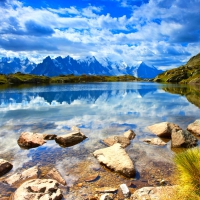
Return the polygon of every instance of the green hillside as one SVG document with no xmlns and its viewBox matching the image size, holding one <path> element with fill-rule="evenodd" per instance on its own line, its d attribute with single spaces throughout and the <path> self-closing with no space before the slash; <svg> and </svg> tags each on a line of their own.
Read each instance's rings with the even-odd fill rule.
<svg viewBox="0 0 200 200">
<path fill-rule="evenodd" d="M 88 75 L 84 75 L 76 76 L 72 74 L 70 75 L 62 75 L 50 78 L 45 76 L 40 76 L 28 74 L 25 74 L 18 72 L 17 73 L 8 75 L 0 74 L 0 84 L 14 85 L 25 84 L 40 84 L 47 83 L 45 84 L 54 83 L 74 83 L 93 82 L 114 82 L 123 81 L 121 82 L 128 81 L 137 81 L 142 80 L 133 76 L 128 75 L 118 76 L 102 76 Z"/>
<path fill-rule="evenodd" d="M 159 82 L 179 83 L 183 83 L 183 84 L 187 83 L 192 84 L 200 84 L 200 53 L 190 59 L 185 65 L 181 66 L 180 67 L 165 71 L 165 72 L 157 76 L 154 80 L 154 81 Z"/>
</svg>

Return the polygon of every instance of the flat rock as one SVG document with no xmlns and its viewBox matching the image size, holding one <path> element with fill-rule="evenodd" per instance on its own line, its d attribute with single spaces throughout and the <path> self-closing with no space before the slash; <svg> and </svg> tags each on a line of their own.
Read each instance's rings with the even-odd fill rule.
<svg viewBox="0 0 200 200">
<path fill-rule="evenodd" d="M 40 173 L 38 166 L 34 166 L 34 167 L 28 169 L 20 173 L 13 174 L 13 175 L 8 178 L 4 180 L 4 182 L 12 186 L 24 181 L 28 179 L 35 179 L 39 177 L 39 171 Z"/>
<path fill-rule="evenodd" d="M 173 190 L 174 190 L 176 186 L 165 186 L 163 187 L 144 187 L 139 189 L 135 191 L 133 195 L 131 197 L 132 200 L 156 200 L 171 199 L 170 196 L 171 194 L 172 196 Z M 164 197 L 166 198 L 163 198 Z"/>
<path fill-rule="evenodd" d="M 77 131 L 67 134 L 59 136 L 56 137 L 55 140 L 60 146 L 65 147 L 69 147 L 77 144 L 81 142 L 87 138 L 84 134 L 78 131 Z"/>
<path fill-rule="evenodd" d="M 163 122 L 149 126 L 148 127 L 149 130 L 153 133 L 160 137 L 167 138 L 171 138 L 172 131 L 177 131 L 182 130 L 179 126 L 173 123 L 167 122 Z"/>
<path fill-rule="evenodd" d="M 152 138 L 150 139 L 144 139 L 143 141 L 149 144 L 155 145 L 162 146 L 166 145 L 167 143 L 162 140 L 163 139 L 157 138 Z"/>
<path fill-rule="evenodd" d="M 113 170 L 122 174 L 127 177 L 134 177 L 136 172 L 132 161 L 126 152 L 121 146 L 119 143 L 117 143 L 113 145 L 113 146 L 97 150 L 92 154 L 97 158 L 97 159 L 99 162 L 104 164 L 109 168 Z"/>
<path fill-rule="evenodd" d="M 95 188 L 95 191 L 98 192 L 106 193 L 107 192 L 115 192 L 119 189 L 118 188 L 108 187 L 101 187 L 99 188 Z"/>
<path fill-rule="evenodd" d="M 61 200 L 63 196 L 60 189 L 59 188 L 59 184 L 57 181 L 50 179 L 34 179 L 25 182 L 16 190 L 12 198 L 12 200 Z"/>
<path fill-rule="evenodd" d="M 13 168 L 13 165 L 9 162 L 3 159 L 0 159 L 0 176 L 2 176 L 8 172 Z"/>
<path fill-rule="evenodd" d="M 175 148 L 180 147 L 187 148 L 197 146 L 197 141 L 198 141 L 189 131 L 185 130 L 180 130 L 176 132 L 175 131 L 173 132 L 172 133 L 171 147 Z"/>
<path fill-rule="evenodd" d="M 129 129 L 129 130 L 123 133 L 123 135 L 129 139 L 130 140 L 134 139 L 136 135 L 134 131 Z"/>
<path fill-rule="evenodd" d="M 43 135 L 44 134 L 29 132 L 22 132 L 17 142 L 18 142 L 18 145 L 23 148 L 30 149 L 28 148 L 33 148 L 43 145 L 45 142 Z"/>
<path fill-rule="evenodd" d="M 57 136 L 58 135 L 52 134 L 43 134 L 44 141 L 45 140 L 54 140 Z"/>
<path fill-rule="evenodd" d="M 100 174 L 97 173 L 93 174 L 84 179 L 86 182 L 91 182 L 97 180 L 97 178 L 100 176 L 98 175 Z"/>
<path fill-rule="evenodd" d="M 196 134 L 196 135 L 200 136 L 200 119 L 197 120 L 192 123 L 188 125 L 187 130 L 191 132 L 192 133 Z"/>
<path fill-rule="evenodd" d="M 112 146 L 112 145 L 117 143 L 122 144 L 120 145 L 124 148 L 128 146 L 129 144 L 130 146 L 130 141 L 127 137 L 123 136 L 119 136 L 115 135 L 113 136 L 111 136 L 103 140 L 103 143 L 107 145 L 108 146 Z"/>
<path fill-rule="evenodd" d="M 59 182 L 60 184 L 65 185 L 66 185 L 66 182 L 59 172 L 54 168 L 53 168 L 44 176 L 47 178 L 53 179 Z"/>
</svg>

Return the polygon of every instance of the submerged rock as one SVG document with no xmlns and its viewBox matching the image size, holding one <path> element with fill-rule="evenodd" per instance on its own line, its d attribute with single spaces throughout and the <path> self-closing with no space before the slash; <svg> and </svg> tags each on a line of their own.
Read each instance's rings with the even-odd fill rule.
<svg viewBox="0 0 200 200">
<path fill-rule="evenodd" d="M 43 145 L 45 142 L 43 135 L 44 134 L 29 132 L 22 132 L 17 142 L 18 142 L 18 145 L 23 148 L 30 149 L 28 148 L 33 148 Z"/>
<path fill-rule="evenodd" d="M 167 138 L 171 138 L 172 131 L 177 131 L 182 130 L 179 126 L 173 123 L 166 122 L 163 122 L 149 126 L 148 127 L 150 131 L 160 137 Z"/>
<path fill-rule="evenodd" d="M 122 134 L 130 140 L 134 139 L 136 135 L 133 130 L 129 130 L 125 132 Z"/>
<path fill-rule="evenodd" d="M 6 178 L 4 182 L 12 186 L 17 184 L 25 180 L 30 179 L 35 179 L 39 177 L 39 173 L 40 173 L 38 166 L 34 166 L 34 167 L 28 169 L 22 172 L 14 174 L 8 178 L 7 179 Z"/>
<path fill-rule="evenodd" d="M 96 188 L 95 191 L 98 192 L 106 193 L 109 192 L 107 193 L 111 192 L 115 192 L 119 189 L 118 188 L 108 187 L 99 187 L 101 188 Z"/>
<path fill-rule="evenodd" d="M 113 145 L 113 146 L 97 150 L 92 154 L 97 158 L 97 159 L 99 162 L 104 164 L 109 168 L 113 170 L 122 174 L 127 177 L 134 177 L 136 172 L 132 161 L 126 152 L 121 146 L 119 143 L 117 143 Z"/>
<path fill-rule="evenodd" d="M 3 159 L 0 159 L 0 176 L 2 176 L 8 172 L 13 168 L 13 165 L 9 162 Z"/>
<path fill-rule="evenodd" d="M 81 142 L 87 138 L 84 134 L 78 131 L 74 132 L 67 134 L 59 136 L 56 137 L 55 140 L 60 146 L 65 147 L 69 147 L 77 144 Z"/>
<path fill-rule="evenodd" d="M 163 139 L 157 138 L 152 138 L 150 139 L 144 139 L 143 141 L 150 144 L 154 145 L 163 146 L 167 144 L 167 143 L 162 140 Z"/>
<path fill-rule="evenodd" d="M 131 195 L 131 199 L 134 200 L 159 200 L 166 199 L 166 197 L 168 197 L 167 199 L 172 199 L 170 198 L 173 193 L 173 189 L 174 190 L 176 186 L 166 186 L 164 187 L 144 187 L 139 189 L 135 191 L 133 195 Z"/>
<path fill-rule="evenodd" d="M 43 200 L 41 199 L 48 200 L 61 200 L 63 196 L 60 189 L 59 190 L 59 185 L 57 181 L 50 179 L 34 179 L 25 182 L 16 190 L 12 198 L 12 200 L 28 200 L 26 199 L 33 200 Z"/>
<path fill-rule="evenodd" d="M 187 130 L 197 135 L 198 136 L 200 136 L 200 119 L 197 120 L 192 123 L 188 125 Z"/>
<path fill-rule="evenodd" d="M 108 146 L 112 146 L 112 145 L 117 143 L 122 144 L 120 145 L 124 148 L 128 146 L 129 144 L 130 146 L 130 141 L 127 137 L 123 136 L 119 136 L 115 135 L 113 136 L 111 136 L 103 140 L 103 143 L 107 145 Z"/>
<path fill-rule="evenodd" d="M 54 168 L 50 170 L 45 176 L 47 178 L 53 179 L 59 182 L 60 184 L 65 185 L 66 185 L 66 182 L 59 172 Z"/>
<path fill-rule="evenodd" d="M 171 147 L 175 148 L 180 147 L 186 148 L 193 147 L 197 145 L 197 141 L 198 141 L 189 131 L 185 130 L 184 132 L 184 130 L 180 130 L 176 132 L 174 131 L 172 134 L 172 136 Z"/>
</svg>

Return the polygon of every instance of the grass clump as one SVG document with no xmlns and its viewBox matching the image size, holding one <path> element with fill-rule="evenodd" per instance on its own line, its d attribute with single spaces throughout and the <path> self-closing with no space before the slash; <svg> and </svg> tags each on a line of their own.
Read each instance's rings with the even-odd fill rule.
<svg viewBox="0 0 200 200">
<path fill-rule="evenodd" d="M 176 155 L 174 159 L 174 160 L 176 167 L 177 184 L 178 184 L 177 188 L 172 199 L 173 200 L 200 200 L 200 148 L 193 148 L 185 151 Z"/>
</svg>

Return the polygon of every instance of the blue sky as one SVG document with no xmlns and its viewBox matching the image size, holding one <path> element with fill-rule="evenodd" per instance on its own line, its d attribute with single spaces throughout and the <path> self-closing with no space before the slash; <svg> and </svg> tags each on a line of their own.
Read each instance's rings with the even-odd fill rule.
<svg viewBox="0 0 200 200">
<path fill-rule="evenodd" d="M 139 61 L 143 61 L 147 63 L 163 69 L 177 67 L 184 63 L 192 56 L 200 52 L 200 0 L 59 0 L 37 1 L 25 0 L 21 1 L 13 0 L 0 0 L 0 56 L 9 56 L 26 57 L 35 62 L 39 62 L 49 54 L 52 58 L 59 56 L 65 57 L 69 55 L 75 58 L 82 58 L 88 56 L 94 56 L 98 58 L 106 57 L 113 61 L 124 61 L 129 65 L 133 65 Z"/>
</svg>

